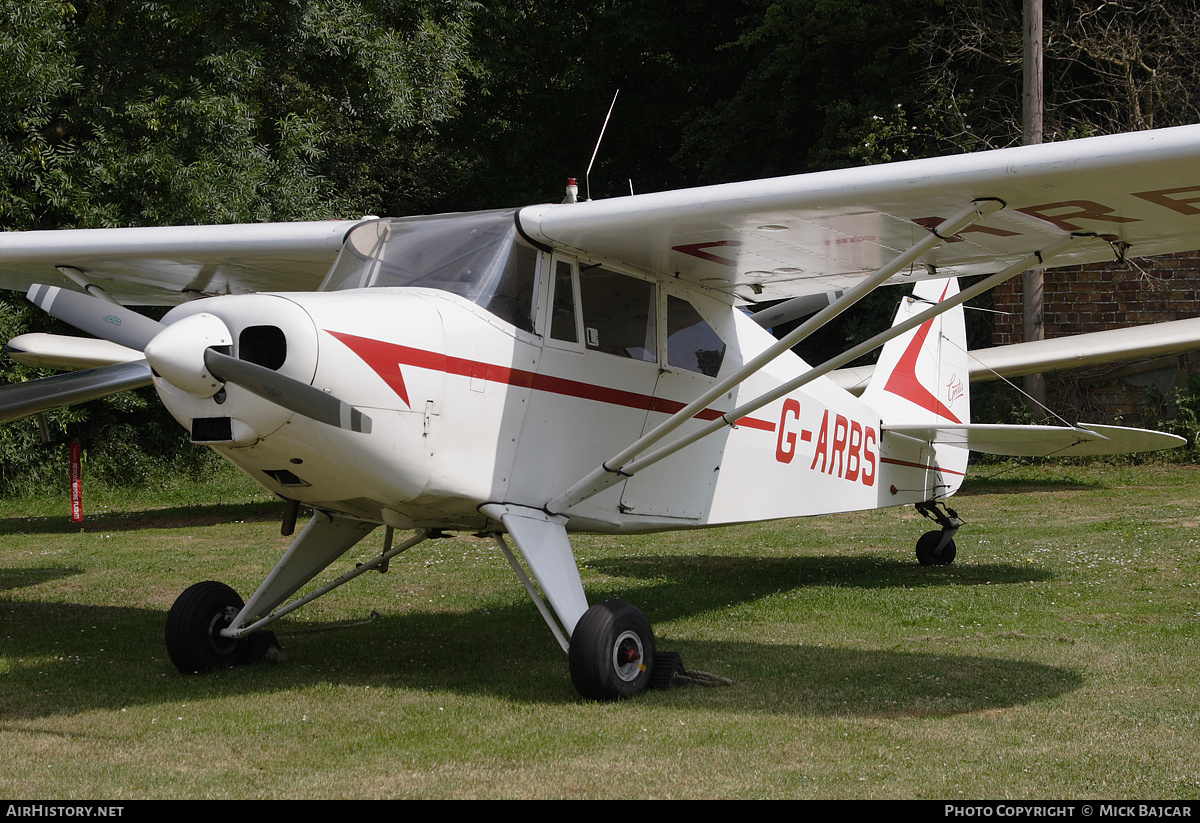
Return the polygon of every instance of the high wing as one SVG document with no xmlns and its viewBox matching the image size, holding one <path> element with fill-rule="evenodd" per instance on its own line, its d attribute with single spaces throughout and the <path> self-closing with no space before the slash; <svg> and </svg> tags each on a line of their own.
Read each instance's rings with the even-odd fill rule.
<svg viewBox="0 0 1200 823">
<path fill-rule="evenodd" d="M 1005 207 L 924 256 L 915 266 L 893 278 L 894 283 L 935 273 L 942 276 L 992 273 L 1070 232 L 1095 233 L 1099 239 L 1077 245 L 1046 265 L 1075 265 L 1113 259 L 1115 255 L 1147 256 L 1196 249 L 1200 240 L 1200 125 L 1047 144 L 564 205 L 529 207 L 519 213 L 524 234 L 541 244 L 675 274 L 684 280 L 756 303 L 851 287 L 960 209 L 979 199 L 1000 199 Z"/>
<path fill-rule="evenodd" d="M 1032 146 L 570 204 L 530 206 L 517 213 L 520 231 L 535 244 L 676 275 L 683 280 L 754 303 L 850 288 L 973 201 L 1000 200 L 1005 208 L 962 230 L 892 279 L 991 273 L 1072 232 L 1097 235 L 1052 259 L 1046 265 L 1077 265 L 1125 255 L 1146 256 L 1196 249 L 1200 239 L 1200 125 Z M 312 290 L 320 283 L 354 220 L 289 223 L 0 233 L 0 288 L 24 289 L 33 282 L 63 283 L 55 267 L 72 267 L 121 303 L 176 304 L 186 295 Z"/>
<path fill-rule="evenodd" d="M 190 295 L 239 294 L 263 291 L 312 291 L 318 287 L 341 248 L 345 235 L 358 221 L 313 221 L 305 222 L 207 226 L 149 227 L 0 233 L 0 288 L 24 290 L 33 282 L 63 283 L 58 267 L 71 267 L 120 303 L 140 305 L 169 305 L 181 303 Z"/>
</svg>

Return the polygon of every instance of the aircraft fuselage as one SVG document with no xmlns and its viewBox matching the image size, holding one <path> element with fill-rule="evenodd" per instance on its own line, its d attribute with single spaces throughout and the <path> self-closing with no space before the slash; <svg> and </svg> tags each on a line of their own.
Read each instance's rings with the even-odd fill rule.
<svg viewBox="0 0 1200 823">
<path fill-rule="evenodd" d="M 611 277 L 632 280 L 631 298 L 643 302 L 626 328 L 582 306 L 563 322 L 555 316 L 555 289 L 579 288 L 579 262 L 543 254 L 529 329 L 520 328 L 463 297 L 439 289 L 403 287 L 211 298 L 175 308 L 164 323 L 202 312 L 216 315 L 231 332 L 234 356 L 260 363 L 330 393 L 370 415 L 370 432 L 342 430 L 293 413 L 232 384 L 204 399 L 157 378 L 156 386 L 175 419 L 272 492 L 317 508 L 399 528 L 485 528 L 481 505 L 500 502 L 540 506 L 773 342 L 773 337 L 720 296 L 679 288 L 665 278 L 605 269 Z M 572 530 L 639 532 L 862 509 L 927 500 L 946 491 L 945 460 L 935 470 L 930 447 L 884 436 L 877 410 L 821 378 L 566 511 Z M 807 365 L 789 353 L 683 425 L 681 435 L 803 371 Z M 544 276 L 558 265 L 561 277 Z"/>
</svg>

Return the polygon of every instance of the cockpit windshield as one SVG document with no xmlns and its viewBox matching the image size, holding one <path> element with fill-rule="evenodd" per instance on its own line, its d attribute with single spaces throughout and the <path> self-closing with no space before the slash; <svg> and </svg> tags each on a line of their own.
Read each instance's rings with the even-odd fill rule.
<svg viewBox="0 0 1200 823">
<path fill-rule="evenodd" d="M 358 226 L 349 232 L 342 250 L 320 289 L 324 291 L 377 287 L 421 287 L 438 289 L 460 295 L 523 330 L 531 331 L 537 252 L 518 238 L 514 210 L 449 215 L 375 220 Z"/>
</svg>

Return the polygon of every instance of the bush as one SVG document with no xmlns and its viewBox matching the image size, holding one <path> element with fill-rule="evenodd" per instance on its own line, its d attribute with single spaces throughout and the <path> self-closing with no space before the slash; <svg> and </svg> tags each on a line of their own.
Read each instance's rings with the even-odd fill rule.
<svg viewBox="0 0 1200 823">
<path fill-rule="evenodd" d="M 1186 386 L 1176 389 L 1172 397 L 1164 398 L 1156 391 L 1151 389 L 1148 395 L 1145 416 L 1147 427 L 1183 437 L 1187 440 L 1186 445 L 1171 452 L 1172 457 L 1179 460 L 1193 460 L 1197 458 L 1200 447 L 1200 376 L 1191 376 Z"/>
</svg>

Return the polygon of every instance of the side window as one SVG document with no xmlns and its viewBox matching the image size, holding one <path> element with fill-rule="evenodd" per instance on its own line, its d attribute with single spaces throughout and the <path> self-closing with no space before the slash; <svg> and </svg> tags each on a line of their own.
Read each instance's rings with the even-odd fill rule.
<svg viewBox="0 0 1200 823">
<path fill-rule="evenodd" d="M 535 250 L 520 243 L 514 243 L 494 292 L 484 307 L 502 319 L 524 331 L 533 332 L 533 300 L 537 269 L 538 256 Z"/>
<path fill-rule="evenodd" d="M 552 309 L 550 325 L 550 336 L 554 339 L 574 343 L 578 343 L 578 333 L 576 319 L 575 289 L 573 275 L 573 266 L 570 262 L 558 260 L 555 266 L 553 288 Z"/>
<path fill-rule="evenodd" d="M 588 349 L 642 361 L 657 362 L 657 335 L 655 321 L 655 288 L 653 283 L 594 266 L 580 271 L 580 287 L 586 345 Z"/>
<path fill-rule="evenodd" d="M 713 377 L 719 372 L 726 349 L 725 344 L 691 304 L 684 299 L 669 295 L 667 299 L 667 352 L 669 365 Z"/>
</svg>

